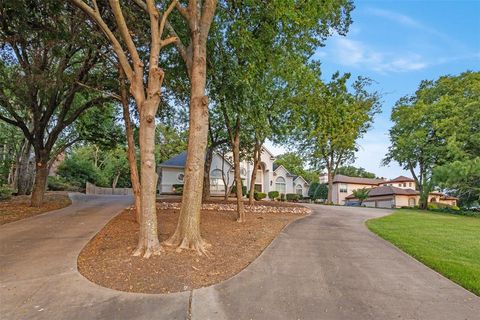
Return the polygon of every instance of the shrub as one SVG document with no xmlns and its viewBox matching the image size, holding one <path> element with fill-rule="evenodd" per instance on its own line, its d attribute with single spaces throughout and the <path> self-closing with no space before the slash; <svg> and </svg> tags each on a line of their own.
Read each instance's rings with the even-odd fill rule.
<svg viewBox="0 0 480 320">
<path fill-rule="evenodd" d="M 438 209 L 438 206 L 435 204 L 431 203 L 427 205 L 428 210 L 434 210 Z"/>
<path fill-rule="evenodd" d="M 266 194 L 261 192 L 254 192 L 254 196 L 255 200 L 259 201 L 265 198 L 266 198 Z"/>
<path fill-rule="evenodd" d="M 11 198 L 14 190 L 13 189 L 9 187 L 4 185 L 5 186 L 0 186 L 0 201 L 3 200 L 7 200 Z"/>
<path fill-rule="evenodd" d="M 246 186 L 242 186 L 242 195 L 245 196 L 246 196 L 247 192 L 247 188 Z M 234 185 L 231 190 L 231 193 L 236 194 L 236 185 Z"/>
<path fill-rule="evenodd" d="M 299 195 L 295 193 L 288 193 L 290 194 L 286 194 L 286 200 L 289 201 L 295 202 L 299 200 Z"/>
<path fill-rule="evenodd" d="M 268 196 L 269 198 L 274 200 L 280 196 L 278 195 L 280 195 L 278 191 L 270 191 L 269 193 L 268 191 Z"/>
<path fill-rule="evenodd" d="M 449 208 L 455 211 L 459 211 L 460 209 L 458 206 L 454 205 Z"/>
<path fill-rule="evenodd" d="M 285 195 L 286 194 L 282 193 L 280 195 L 280 201 L 285 201 Z"/>
<path fill-rule="evenodd" d="M 174 190 L 173 191 L 174 193 L 179 194 L 183 194 L 183 186 L 185 185 L 181 184 L 173 184 L 172 186 Z"/>
<path fill-rule="evenodd" d="M 323 199 L 327 199 L 328 193 L 328 188 L 327 184 L 321 184 L 317 182 L 313 182 L 310 186 L 309 190 L 308 195 L 312 200 Z"/>
<path fill-rule="evenodd" d="M 75 186 L 67 182 L 67 181 L 60 177 L 53 176 L 49 176 L 47 182 L 47 186 L 48 190 L 55 191 L 79 191 L 79 187 Z"/>
</svg>

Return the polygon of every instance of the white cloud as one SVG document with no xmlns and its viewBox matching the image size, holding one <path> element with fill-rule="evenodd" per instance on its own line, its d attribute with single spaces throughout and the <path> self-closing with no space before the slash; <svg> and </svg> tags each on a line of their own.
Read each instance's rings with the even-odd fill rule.
<svg viewBox="0 0 480 320">
<path fill-rule="evenodd" d="M 362 42 L 341 37 L 334 37 L 331 49 L 334 57 L 339 60 L 336 62 L 346 66 L 367 68 L 380 73 L 397 72 L 405 72 L 418 70 L 426 68 L 428 65 L 424 60 L 421 55 L 412 53 L 392 53 L 376 51 Z"/>
<path fill-rule="evenodd" d="M 410 17 L 406 15 L 391 11 L 377 8 L 367 8 L 366 12 L 379 17 L 382 17 L 400 24 L 411 27 L 416 28 L 423 29 L 425 28 L 421 23 Z"/>
</svg>

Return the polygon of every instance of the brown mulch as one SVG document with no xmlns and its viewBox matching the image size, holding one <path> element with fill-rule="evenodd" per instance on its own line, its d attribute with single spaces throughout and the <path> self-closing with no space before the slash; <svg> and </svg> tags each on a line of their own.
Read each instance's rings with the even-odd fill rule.
<svg viewBox="0 0 480 320">
<path fill-rule="evenodd" d="M 24 196 L 13 196 L 10 200 L 0 201 L 0 225 L 16 221 L 33 216 L 43 213 L 63 208 L 71 204 L 71 200 L 69 198 L 67 192 L 46 192 L 43 205 L 40 207 L 30 207 L 30 196 L 22 195 Z"/>
<path fill-rule="evenodd" d="M 212 245 L 208 250 L 209 257 L 199 255 L 192 251 L 175 252 L 174 248 L 167 247 L 160 256 L 153 256 L 148 259 L 131 256 L 137 242 L 138 225 L 135 221 L 133 212 L 127 209 L 108 223 L 83 249 L 78 258 L 78 268 L 81 274 L 93 282 L 105 287 L 123 291 L 149 293 L 169 293 L 189 290 L 215 284 L 233 276 L 250 264 L 266 247 L 287 224 L 303 216 L 298 214 L 277 213 L 247 214 L 246 222 L 241 224 L 235 221 L 234 213 L 202 210 L 201 233 L 207 242 Z M 160 240 L 164 241 L 175 231 L 179 210 L 157 210 Z"/>
</svg>

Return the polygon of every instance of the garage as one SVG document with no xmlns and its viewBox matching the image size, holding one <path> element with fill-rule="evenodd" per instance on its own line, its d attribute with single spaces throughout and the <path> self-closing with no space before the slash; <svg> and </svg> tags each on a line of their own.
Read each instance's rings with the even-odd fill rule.
<svg viewBox="0 0 480 320">
<path fill-rule="evenodd" d="M 393 200 L 391 199 L 389 200 L 382 200 L 376 201 L 376 207 L 381 208 L 392 208 L 393 206 Z"/>
</svg>

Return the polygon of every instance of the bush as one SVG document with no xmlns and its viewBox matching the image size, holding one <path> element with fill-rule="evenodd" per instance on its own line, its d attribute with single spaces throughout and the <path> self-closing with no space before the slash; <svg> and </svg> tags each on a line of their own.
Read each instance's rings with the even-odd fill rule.
<svg viewBox="0 0 480 320">
<path fill-rule="evenodd" d="M 286 194 L 286 200 L 289 201 L 295 202 L 299 200 L 299 194 L 293 193 L 288 193 L 290 194 Z"/>
<path fill-rule="evenodd" d="M 449 208 L 455 211 L 459 211 L 460 209 L 458 206 L 454 205 Z"/>
<path fill-rule="evenodd" d="M 11 198 L 14 191 L 13 189 L 7 186 L 0 186 L 0 201 L 3 200 L 7 200 Z"/>
<path fill-rule="evenodd" d="M 308 195 L 312 200 L 323 199 L 327 199 L 328 193 L 328 188 L 327 184 L 321 184 L 317 182 L 313 182 L 310 186 L 308 193 Z"/>
<path fill-rule="evenodd" d="M 265 198 L 266 198 L 266 194 L 261 192 L 254 192 L 254 196 L 255 200 L 259 201 Z"/>
<path fill-rule="evenodd" d="M 286 194 L 282 193 L 280 195 L 280 201 L 285 201 L 285 195 Z"/>
<path fill-rule="evenodd" d="M 280 196 L 278 195 L 280 195 L 278 191 L 270 191 L 269 193 L 268 191 L 268 196 L 269 198 L 274 200 Z"/>
<path fill-rule="evenodd" d="M 438 206 L 436 204 L 430 203 L 427 205 L 428 210 L 434 210 L 438 209 Z"/>
<path fill-rule="evenodd" d="M 172 186 L 174 190 L 173 191 L 174 193 L 179 194 L 183 194 L 183 186 L 185 185 L 181 184 L 173 184 Z"/>
<path fill-rule="evenodd" d="M 246 196 L 247 192 L 247 188 L 246 186 L 242 186 L 242 195 L 245 196 Z M 236 194 L 236 185 L 234 185 L 231 190 L 231 193 Z"/>
<path fill-rule="evenodd" d="M 74 186 L 63 179 L 64 178 L 53 176 L 49 176 L 47 182 L 47 189 L 53 191 L 79 191 L 79 187 L 75 186 Z"/>
</svg>

